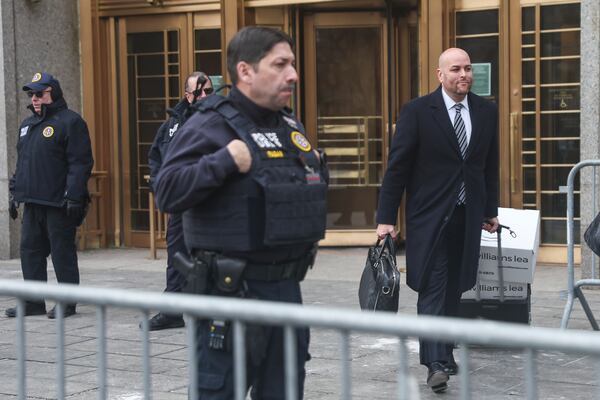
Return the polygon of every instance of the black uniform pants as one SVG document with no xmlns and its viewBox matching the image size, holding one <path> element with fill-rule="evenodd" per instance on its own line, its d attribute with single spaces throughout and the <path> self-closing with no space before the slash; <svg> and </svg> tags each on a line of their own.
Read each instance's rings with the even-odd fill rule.
<svg viewBox="0 0 600 400">
<path fill-rule="evenodd" d="M 78 221 L 71 217 L 67 216 L 64 208 L 46 206 L 30 203 L 25 203 L 24 208 L 21 236 L 20 251 L 23 276 L 25 280 L 47 281 L 47 256 L 51 255 L 57 281 L 63 283 L 79 284 L 79 274 L 75 240 L 76 230 Z"/>
<path fill-rule="evenodd" d="M 279 327 L 264 327 L 260 334 L 266 346 L 266 352 L 255 365 L 252 361 L 252 357 L 247 354 L 247 385 L 252 386 L 251 395 L 252 400 L 285 400 L 285 393 L 283 329 Z M 229 400 L 234 398 L 233 359 L 233 351 L 214 350 L 208 346 L 209 338 L 209 322 L 203 321 L 200 325 L 198 331 L 198 383 L 200 400 Z M 301 304 L 302 300 L 299 282 L 292 280 L 270 282 L 258 281 L 247 281 L 249 296 L 263 300 L 267 300 Z M 308 348 L 309 344 L 309 328 L 296 329 L 298 399 L 302 400 L 305 376 L 305 363 L 309 358 Z M 246 351 L 250 350 L 251 345 L 247 344 Z M 231 341 L 232 332 L 230 328 L 229 336 Z M 255 337 L 253 341 L 259 339 Z"/>
<path fill-rule="evenodd" d="M 167 245 L 167 258 L 166 281 L 166 287 L 165 292 L 181 292 L 186 284 L 186 278 L 174 268 L 174 256 L 177 252 L 181 252 L 187 254 L 187 250 L 184 239 L 183 231 L 182 218 L 181 214 L 171 214 L 168 220 L 166 237 Z"/>
<path fill-rule="evenodd" d="M 442 234 L 435 249 L 434 258 L 428 277 L 426 287 L 418 294 L 417 311 L 419 315 L 451 316 L 457 316 L 461 296 L 460 285 L 461 268 L 464 244 L 465 216 L 465 206 L 457 206 L 449 220 L 445 230 Z M 446 362 L 451 360 L 454 344 L 435 341 L 420 340 L 420 363 L 426 365 L 435 361 Z"/>
</svg>

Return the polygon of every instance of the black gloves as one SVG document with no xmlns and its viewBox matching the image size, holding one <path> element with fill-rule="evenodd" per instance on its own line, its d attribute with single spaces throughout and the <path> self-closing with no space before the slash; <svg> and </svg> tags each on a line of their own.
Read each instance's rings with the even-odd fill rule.
<svg viewBox="0 0 600 400">
<path fill-rule="evenodd" d="M 82 221 L 84 216 L 85 216 L 85 212 L 83 203 L 73 200 L 67 199 L 66 202 L 66 212 L 68 216 L 78 221 Z"/>
<path fill-rule="evenodd" d="M 13 195 L 11 193 L 9 196 L 9 213 L 10 217 L 14 220 L 18 218 L 18 210 L 19 204 L 14 199 Z"/>
</svg>

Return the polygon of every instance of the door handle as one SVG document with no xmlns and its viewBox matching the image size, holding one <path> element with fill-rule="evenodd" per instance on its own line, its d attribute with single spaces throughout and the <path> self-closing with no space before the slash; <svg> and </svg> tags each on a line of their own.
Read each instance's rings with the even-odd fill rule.
<svg viewBox="0 0 600 400">
<path fill-rule="evenodd" d="M 519 112 L 510 112 L 509 143 L 511 155 L 510 182 L 510 186 L 511 194 L 517 193 L 516 167 L 518 164 L 517 159 L 517 155 L 521 153 L 515 147 L 515 142 L 519 127 L 518 122 Z"/>
</svg>

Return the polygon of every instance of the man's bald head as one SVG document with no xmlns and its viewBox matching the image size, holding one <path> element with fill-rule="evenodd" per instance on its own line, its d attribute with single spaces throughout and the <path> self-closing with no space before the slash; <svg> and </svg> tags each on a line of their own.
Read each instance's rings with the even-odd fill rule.
<svg viewBox="0 0 600 400">
<path fill-rule="evenodd" d="M 472 68 L 470 58 L 467 52 L 459 48 L 449 48 L 442 53 L 439 58 L 439 65 L 437 71 L 438 79 L 444 90 L 454 101 L 459 102 L 463 100 L 470 90 L 472 83 Z"/>
<path fill-rule="evenodd" d="M 453 59 L 458 56 L 462 56 L 470 59 L 468 53 L 462 49 L 460 48 L 448 48 L 444 52 L 443 51 L 439 57 L 438 64 L 438 68 L 442 68 L 440 67 L 445 66 L 449 63 L 452 62 Z"/>
</svg>

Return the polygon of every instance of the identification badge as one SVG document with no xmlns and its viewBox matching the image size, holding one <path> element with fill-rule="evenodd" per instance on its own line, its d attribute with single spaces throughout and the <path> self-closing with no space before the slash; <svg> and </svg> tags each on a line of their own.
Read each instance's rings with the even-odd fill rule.
<svg viewBox="0 0 600 400">
<path fill-rule="evenodd" d="M 307 172 L 305 176 L 306 176 L 306 178 L 307 184 L 311 185 L 312 184 L 317 184 L 321 183 L 321 178 L 319 174 L 320 173 L 312 172 Z"/>
</svg>

